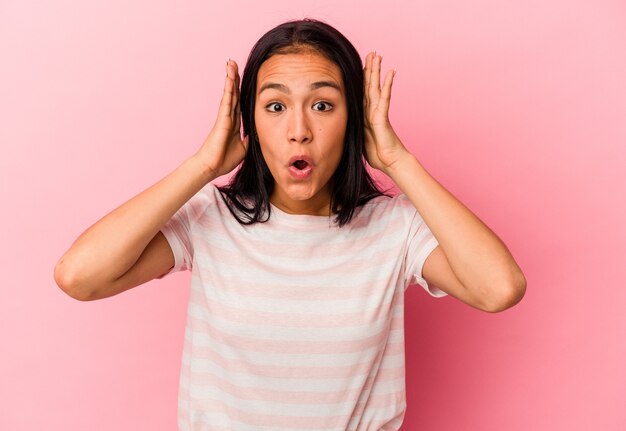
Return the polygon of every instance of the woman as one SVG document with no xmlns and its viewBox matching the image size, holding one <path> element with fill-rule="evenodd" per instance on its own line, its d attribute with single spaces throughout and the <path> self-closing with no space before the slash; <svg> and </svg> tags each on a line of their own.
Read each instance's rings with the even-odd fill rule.
<svg viewBox="0 0 626 431">
<path fill-rule="evenodd" d="M 404 380 L 403 295 L 409 284 L 419 284 L 434 297 L 450 295 L 478 309 L 498 313 L 521 300 L 527 282 L 506 247 L 492 231 L 431 177 L 395 134 L 387 118 L 395 71 L 387 72 L 381 85 L 381 56 L 369 52 L 364 67 L 354 46 L 334 28 L 315 20 L 286 22 L 265 34 L 252 49 L 245 68 L 240 93 L 238 67 L 232 59 L 227 62 L 225 85 L 215 125 L 199 150 L 165 178 L 102 218 L 78 238 L 55 267 L 55 279 L 62 289 L 77 300 L 93 300 L 111 296 L 171 272 L 185 269 L 193 271 L 179 395 L 179 429 L 399 429 L 406 409 Z M 389 176 L 403 192 L 396 197 L 384 196 L 365 170 L 364 156 L 369 164 Z M 239 167 L 228 186 L 218 188 L 210 181 Z M 243 122 L 243 139 L 240 132 L 240 116 Z"/>
</svg>

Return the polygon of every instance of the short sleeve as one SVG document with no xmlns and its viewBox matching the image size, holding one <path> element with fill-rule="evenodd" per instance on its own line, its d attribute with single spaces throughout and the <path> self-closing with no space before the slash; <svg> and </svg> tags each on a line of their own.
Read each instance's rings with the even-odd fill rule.
<svg viewBox="0 0 626 431">
<path fill-rule="evenodd" d="M 194 252 L 193 245 L 193 229 L 196 224 L 197 220 L 201 217 L 209 203 L 209 195 L 211 195 L 211 190 L 206 190 L 214 186 L 210 184 L 204 189 L 203 189 L 186 202 L 166 223 L 160 230 L 168 241 L 174 257 L 174 266 L 159 278 L 163 277 L 174 272 L 192 269 L 193 256 Z"/>
<path fill-rule="evenodd" d="M 439 244 L 419 213 L 415 209 L 411 204 L 414 213 L 411 222 L 409 233 L 405 266 L 406 270 L 405 277 L 406 282 L 405 289 L 410 285 L 419 285 L 425 289 L 431 296 L 439 298 L 448 294 L 434 286 L 428 284 L 422 275 L 422 268 L 427 258 L 430 254 Z"/>
</svg>

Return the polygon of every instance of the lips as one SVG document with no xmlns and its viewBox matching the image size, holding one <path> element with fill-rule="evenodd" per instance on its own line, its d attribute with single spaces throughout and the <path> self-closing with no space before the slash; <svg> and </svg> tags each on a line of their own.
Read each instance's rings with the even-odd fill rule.
<svg viewBox="0 0 626 431">
<path fill-rule="evenodd" d="M 311 158 L 305 155 L 296 155 L 289 159 L 288 170 L 293 179 L 302 180 L 309 178 L 312 175 L 313 165 Z"/>
<path fill-rule="evenodd" d="M 312 161 L 310 157 L 306 155 L 298 155 L 291 157 L 289 160 L 289 166 L 291 166 L 297 163 L 303 165 L 305 164 L 301 162 L 305 162 L 306 165 L 313 165 Z"/>
</svg>

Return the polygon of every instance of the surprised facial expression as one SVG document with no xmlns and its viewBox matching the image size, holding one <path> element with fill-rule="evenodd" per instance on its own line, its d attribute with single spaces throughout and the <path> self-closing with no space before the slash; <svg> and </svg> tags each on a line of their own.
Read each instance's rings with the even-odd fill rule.
<svg viewBox="0 0 626 431">
<path fill-rule="evenodd" d="M 264 62 L 258 71 L 256 92 L 255 121 L 261 151 L 275 182 L 274 191 L 269 201 L 285 212 L 300 214 L 329 215 L 330 179 L 337 167 L 342 155 L 348 112 L 344 85 L 340 68 L 324 56 L 312 50 L 307 50 L 300 53 L 288 54 L 275 54 Z"/>
</svg>

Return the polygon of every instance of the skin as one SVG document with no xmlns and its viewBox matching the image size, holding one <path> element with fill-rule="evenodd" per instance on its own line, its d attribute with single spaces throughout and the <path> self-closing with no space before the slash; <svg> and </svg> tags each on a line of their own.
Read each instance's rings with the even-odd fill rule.
<svg viewBox="0 0 626 431">
<path fill-rule="evenodd" d="M 209 182 L 231 171 L 241 162 L 248 148 L 248 139 L 240 134 L 239 77 L 237 63 L 229 59 L 226 64 L 225 85 L 215 124 L 199 150 L 163 179 L 110 212 L 81 234 L 55 266 L 54 280 L 68 295 L 80 300 L 91 300 L 109 297 L 163 275 L 174 266 L 173 254 L 160 229 L 185 203 Z M 472 307 L 489 312 L 503 311 L 519 302 L 525 294 L 526 279 L 504 243 L 477 217 L 429 174 L 414 155 L 407 150 L 391 126 L 388 115 L 395 71 L 388 71 L 381 83 L 381 56 L 371 52 L 366 57 L 364 72 L 364 97 L 365 145 L 367 162 L 390 177 L 413 204 L 439 243 L 424 262 L 422 274 L 426 281 Z M 259 98 L 254 112 L 263 154 L 276 181 L 275 193 L 271 197 L 272 203 L 287 212 L 298 214 L 329 215 L 329 179 L 338 165 L 346 123 L 345 91 L 336 66 L 312 51 L 299 54 L 276 55 L 267 60 L 259 70 Z M 295 181 L 288 176 L 286 164 L 291 156 L 303 153 L 309 155 L 314 163 L 313 176 L 305 181 Z M 319 80 L 338 84 L 339 90 L 325 87 L 311 90 L 310 84 Z M 260 90 L 268 82 L 285 85 L 281 89 Z M 318 101 L 327 101 L 333 108 L 322 113 Z M 276 101 L 271 110 L 267 106 Z"/>
<path fill-rule="evenodd" d="M 329 215 L 331 185 L 329 181 L 338 166 L 342 154 L 348 114 L 343 80 L 339 66 L 312 50 L 297 54 L 275 55 L 264 62 L 258 71 L 255 116 L 256 128 L 262 153 L 275 181 L 275 186 L 270 202 L 285 212 L 296 214 Z M 313 167 L 311 177 L 304 179 L 295 179 L 289 174 L 290 159 L 299 155 L 311 156 Z M 325 85 L 314 83 L 330 83 Z"/>
</svg>

